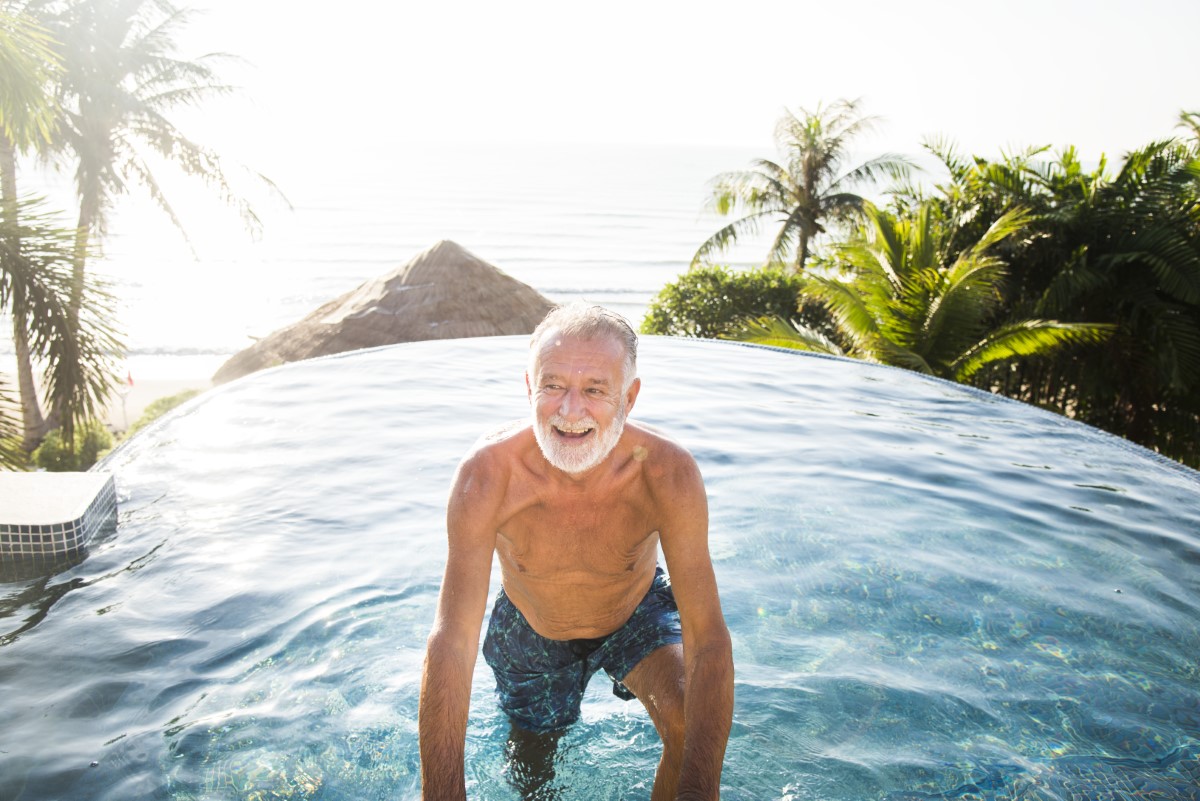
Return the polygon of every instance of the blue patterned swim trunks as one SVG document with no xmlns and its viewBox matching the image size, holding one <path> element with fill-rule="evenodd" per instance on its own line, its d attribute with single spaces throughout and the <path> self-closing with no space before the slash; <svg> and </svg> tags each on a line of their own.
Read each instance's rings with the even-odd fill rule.
<svg viewBox="0 0 1200 801">
<path fill-rule="evenodd" d="M 537 634 L 501 588 L 496 597 L 483 648 L 485 660 L 495 674 L 500 707 L 516 724 L 529 731 L 541 733 L 562 729 L 579 719 L 581 702 L 588 680 L 602 668 L 614 682 L 613 693 L 627 701 L 636 697 L 621 683 L 631 670 L 648 655 L 661 646 L 682 642 L 680 619 L 668 576 L 658 567 L 648 592 L 623 626 L 605 637 L 592 639 L 552 640 Z"/>
</svg>

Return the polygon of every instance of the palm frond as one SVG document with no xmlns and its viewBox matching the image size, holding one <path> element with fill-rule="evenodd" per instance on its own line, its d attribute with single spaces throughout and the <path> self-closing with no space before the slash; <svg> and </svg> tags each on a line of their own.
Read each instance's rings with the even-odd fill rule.
<svg viewBox="0 0 1200 801">
<path fill-rule="evenodd" d="M 692 259 L 690 266 L 694 267 L 713 255 L 723 252 L 737 241 L 739 237 L 747 234 L 751 236 L 757 235 L 760 222 L 770 212 L 762 212 L 736 220 L 721 228 L 700 245 Z"/>
<path fill-rule="evenodd" d="M 801 247 L 806 247 L 810 235 L 806 232 L 804 223 L 794 218 L 798 214 L 794 211 L 785 224 L 781 226 L 771 245 L 767 258 L 773 263 L 784 263 Z M 799 264 L 799 257 L 794 261 Z"/>
<path fill-rule="evenodd" d="M 1189 241 L 1180 231 L 1172 227 L 1164 226 L 1136 232 L 1127 246 L 1132 249 L 1107 255 L 1098 260 L 1100 267 L 1118 267 L 1128 265 L 1145 265 L 1152 271 L 1161 290 L 1182 302 L 1200 305 L 1200 242 Z"/>
<path fill-rule="evenodd" d="M 832 183 L 833 188 L 858 184 L 875 182 L 882 178 L 887 178 L 894 182 L 907 181 L 914 171 L 920 171 L 918 165 L 909 158 L 901 154 L 887 153 L 859 164 Z"/>
<path fill-rule="evenodd" d="M 988 364 L 1020 357 L 1047 355 L 1065 346 L 1093 344 L 1105 341 L 1115 330 L 1115 326 L 1108 324 L 1080 323 L 1063 323 L 1054 321 L 1026 320 L 999 328 L 969 349 L 949 365 L 950 374 L 956 381 L 967 382 L 980 369 Z"/>
<path fill-rule="evenodd" d="M 916 351 L 906 348 L 886 339 L 881 339 L 875 344 L 876 359 L 882 363 L 927 375 L 939 375 L 926 358 Z"/>
<path fill-rule="evenodd" d="M 1159 336 L 1155 338 L 1162 346 L 1157 353 L 1160 373 L 1164 376 L 1168 390 L 1178 393 L 1194 393 L 1200 381 L 1200 325 L 1195 316 L 1188 317 L 1183 313 L 1163 314 L 1158 320 Z"/>
<path fill-rule="evenodd" d="M 66 411 L 64 426 L 68 430 L 95 413 L 107 396 L 114 377 L 113 360 L 125 349 L 111 322 L 115 316 L 115 300 L 105 285 L 92 277 L 85 277 L 79 289 L 80 307 L 77 315 L 70 306 L 76 283 L 71 264 L 75 232 L 58 225 L 54 214 L 46 211 L 44 200 L 24 198 L 18 205 L 17 222 L 0 241 L 2 271 L 7 287 L 6 306 L 27 323 L 30 350 L 46 364 L 44 389 L 50 402 Z"/>
<path fill-rule="evenodd" d="M 1080 245 L 1070 256 L 1065 264 L 1056 271 L 1034 307 L 1035 313 L 1041 316 L 1061 317 L 1072 313 L 1079 300 L 1112 285 L 1115 276 L 1110 272 L 1102 269 L 1097 269 L 1088 260 L 1088 245 Z"/>
<path fill-rule="evenodd" d="M 938 284 L 931 294 L 932 300 L 928 306 L 922 325 L 922 337 L 927 343 L 925 351 L 931 355 L 937 353 L 939 361 L 957 357 L 966 346 L 984 330 L 991 313 L 1000 304 L 999 288 L 1007 274 L 1004 262 L 993 258 L 960 258 L 948 271 L 937 273 Z"/>
<path fill-rule="evenodd" d="M 54 51 L 49 33 L 35 20 L 23 13 L 4 8 L 0 10 L 0 134 L 10 141 L 16 149 L 23 150 L 35 142 L 49 143 L 56 116 L 56 109 L 45 87 L 61 72 L 61 62 Z"/>
<path fill-rule="evenodd" d="M 839 329 L 855 351 L 872 348 L 870 344 L 879 337 L 878 321 L 872 307 L 854 285 L 825 277 L 814 276 L 806 280 L 801 289 L 801 297 L 822 303 L 834 318 Z"/>
<path fill-rule="evenodd" d="M 993 248 L 1002 241 L 1011 237 L 1027 228 L 1034 217 L 1029 210 L 1023 207 L 1016 207 L 1008 210 L 992 223 L 978 241 L 971 246 L 971 253 L 981 255 Z"/>
<path fill-rule="evenodd" d="M 19 470 L 24 467 L 25 459 L 19 445 L 20 441 L 20 432 L 16 422 L 18 414 L 17 405 L 9 393 L 4 374 L 0 372 L 0 469 L 13 470 Z"/>
<path fill-rule="evenodd" d="M 815 330 L 777 317 L 766 317 L 745 322 L 740 328 L 726 338 L 743 342 L 842 356 L 846 355 L 834 342 Z"/>
</svg>

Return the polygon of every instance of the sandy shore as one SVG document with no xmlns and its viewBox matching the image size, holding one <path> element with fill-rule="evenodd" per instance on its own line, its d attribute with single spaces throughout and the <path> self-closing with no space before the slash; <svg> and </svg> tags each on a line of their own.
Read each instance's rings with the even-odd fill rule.
<svg viewBox="0 0 1200 801">
<path fill-rule="evenodd" d="M 100 417 L 113 432 L 122 432 L 139 419 L 148 405 L 158 399 L 174 395 L 187 390 L 206 390 L 212 387 L 209 377 L 191 379 L 181 378 L 137 380 L 132 386 L 123 386 L 111 396 L 108 405 Z"/>
</svg>

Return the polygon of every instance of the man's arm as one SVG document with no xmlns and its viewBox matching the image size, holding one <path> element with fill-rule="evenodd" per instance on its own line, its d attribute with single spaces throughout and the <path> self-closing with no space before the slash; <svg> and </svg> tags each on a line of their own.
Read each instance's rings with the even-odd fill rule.
<svg viewBox="0 0 1200 801">
<path fill-rule="evenodd" d="M 419 706 L 419 747 L 421 760 L 422 798 L 426 801 L 465 801 L 464 752 L 472 676 L 478 650 L 479 636 L 486 604 L 497 525 L 496 514 L 503 493 L 495 470 L 490 469 L 487 453 L 476 452 L 464 461 L 455 477 L 447 509 L 448 557 L 434 624 L 428 641 Z"/>
<path fill-rule="evenodd" d="M 708 549 L 708 509 L 700 471 L 691 456 L 682 450 L 655 493 L 663 507 L 665 523 L 660 539 L 680 614 L 683 633 L 685 683 L 684 713 L 685 721 L 684 750 L 676 799 L 718 799 L 725 750 L 732 721 L 734 691 L 731 641 L 720 606 L 715 576 Z"/>
</svg>

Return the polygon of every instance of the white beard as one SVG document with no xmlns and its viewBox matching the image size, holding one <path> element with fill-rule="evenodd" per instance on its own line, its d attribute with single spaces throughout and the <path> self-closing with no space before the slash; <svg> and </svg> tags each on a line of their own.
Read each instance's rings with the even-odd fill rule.
<svg viewBox="0 0 1200 801">
<path fill-rule="evenodd" d="M 620 439 L 626 418 L 626 406 L 624 401 L 611 425 L 603 429 L 590 417 L 571 424 L 558 414 L 553 415 L 544 423 L 537 420 L 535 411 L 533 428 L 536 440 L 543 455 L 551 465 L 571 475 L 581 474 L 597 466 L 613 451 Z M 562 438 L 554 432 L 554 426 L 566 431 L 592 428 L 593 432 L 582 442 L 573 442 Z"/>
</svg>

